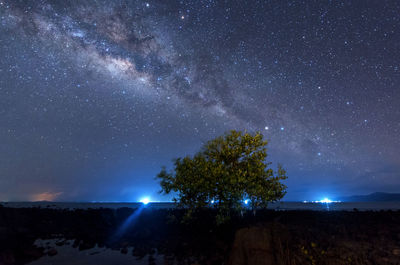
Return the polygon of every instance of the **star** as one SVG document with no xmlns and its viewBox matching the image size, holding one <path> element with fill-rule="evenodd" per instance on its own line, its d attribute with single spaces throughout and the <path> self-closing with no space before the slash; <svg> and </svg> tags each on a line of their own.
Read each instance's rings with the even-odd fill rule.
<svg viewBox="0 0 400 265">
<path fill-rule="evenodd" d="M 356 190 L 361 193 L 376 188 L 364 179 L 385 178 L 379 189 L 386 190 L 400 189 L 400 180 L 394 177 L 400 173 L 399 106 L 398 87 L 399 82 L 400 36 L 397 32 L 395 1 L 383 1 L 379 4 L 351 2 L 353 12 L 342 12 L 343 6 L 338 2 L 313 4 L 301 0 L 295 5 L 277 0 L 273 9 L 256 0 L 250 9 L 232 0 L 220 5 L 213 2 L 193 1 L 189 3 L 117 1 L 66 2 L 42 0 L 37 1 L 1 1 L 0 59 L 0 158 L 1 186 L 5 192 L 0 194 L 0 200 L 12 198 L 26 200 L 50 191 L 63 197 L 57 199 L 88 200 L 92 199 L 129 200 L 143 195 L 134 193 L 145 188 L 148 193 L 159 190 L 154 178 L 155 170 L 164 165 L 170 168 L 169 159 L 195 154 L 204 143 L 233 129 L 251 132 L 263 131 L 268 138 L 268 151 L 272 161 L 283 162 L 289 173 L 287 198 L 295 200 L 318 191 L 325 183 L 342 183 L 329 188 L 339 190 Z M 21 185 L 17 189 L 12 180 L 16 175 Z M 360 174 L 358 169 L 368 167 L 370 172 Z M 169 200 L 160 195 L 155 200 Z M 306 187 L 300 179 L 312 184 Z M 377 21 L 386 21 L 381 25 L 377 28 Z M 341 168 L 341 175 L 336 174 L 337 168 Z"/>
</svg>

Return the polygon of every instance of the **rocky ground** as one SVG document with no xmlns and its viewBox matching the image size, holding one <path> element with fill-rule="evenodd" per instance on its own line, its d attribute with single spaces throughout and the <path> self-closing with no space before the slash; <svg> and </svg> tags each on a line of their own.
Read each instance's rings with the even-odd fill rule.
<svg viewBox="0 0 400 265">
<path fill-rule="evenodd" d="M 134 210 L 129 208 L 111 209 L 65 210 L 33 208 L 12 208 L 0 207 L 0 265 L 26 264 L 45 255 L 57 255 L 57 250 L 53 248 L 38 248 L 33 243 L 37 238 L 46 239 L 60 238 L 57 244 L 62 246 L 69 238 L 74 240 L 73 246 L 81 250 L 90 249 L 96 244 L 119 250 L 123 253 L 140 257 L 150 255 L 149 264 L 153 263 L 151 256 L 155 253 L 165 255 L 164 264 L 229 264 L 233 265 L 248 264 L 400 264 L 400 211 L 361 212 L 275 211 L 260 211 L 254 216 L 250 213 L 242 217 L 234 217 L 231 222 L 221 226 L 215 225 L 212 211 L 208 210 L 198 214 L 197 218 L 188 224 L 181 224 L 182 210 L 161 209 L 155 210 L 145 209 L 134 218 L 124 233 L 118 232 L 125 220 L 134 214 Z M 128 247 L 134 247 L 133 251 L 128 254 Z"/>
</svg>

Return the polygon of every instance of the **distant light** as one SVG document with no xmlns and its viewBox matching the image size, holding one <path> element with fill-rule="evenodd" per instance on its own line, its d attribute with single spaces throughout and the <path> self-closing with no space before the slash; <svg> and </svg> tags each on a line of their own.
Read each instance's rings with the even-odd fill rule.
<svg viewBox="0 0 400 265">
<path fill-rule="evenodd" d="M 213 200 L 211 200 L 211 204 L 214 204 L 215 201 Z"/>
<path fill-rule="evenodd" d="M 303 203 L 328 203 L 326 204 L 331 203 L 341 203 L 341 201 L 339 200 L 335 201 L 337 200 L 330 200 L 329 198 L 325 198 L 321 200 L 311 201 L 303 201 Z"/>
<path fill-rule="evenodd" d="M 181 17 L 182 20 L 186 18 L 185 17 L 183 14 Z"/>
<path fill-rule="evenodd" d="M 340 203 L 343 201 L 332 201 L 332 200 L 328 198 L 324 198 L 324 199 L 317 201 L 303 201 L 303 203 Z"/>
<path fill-rule="evenodd" d="M 247 205 L 249 201 L 249 199 L 245 199 L 247 200 L 244 200 L 244 203 Z"/>
<path fill-rule="evenodd" d="M 269 127 L 267 126 L 265 126 L 265 130 L 269 130 Z"/>
<path fill-rule="evenodd" d="M 146 198 L 141 199 L 140 202 L 146 205 L 150 202 L 150 199 L 146 197 Z"/>
<path fill-rule="evenodd" d="M 146 3 L 146 7 L 149 7 L 151 5 L 148 3 Z"/>
<path fill-rule="evenodd" d="M 280 130 L 283 131 L 284 129 L 284 127 L 281 127 Z"/>
<path fill-rule="evenodd" d="M 334 201 L 329 200 L 331 199 L 325 198 L 324 199 L 319 201 L 321 203 L 331 203 Z"/>
</svg>

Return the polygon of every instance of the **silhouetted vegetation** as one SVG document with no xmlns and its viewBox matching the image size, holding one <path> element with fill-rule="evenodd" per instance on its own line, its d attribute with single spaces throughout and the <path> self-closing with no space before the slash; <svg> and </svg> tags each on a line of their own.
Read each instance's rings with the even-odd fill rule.
<svg viewBox="0 0 400 265">
<path fill-rule="evenodd" d="M 266 161 L 267 155 L 267 141 L 263 140 L 262 133 L 251 134 L 233 130 L 227 134 L 210 141 L 203 146 L 202 150 L 192 157 L 179 158 L 175 160 L 173 171 L 169 172 L 164 168 L 157 176 L 160 182 L 163 193 L 168 194 L 172 192 L 176 194 L 174 200 L 184 207 L 188 209 L 186 217 L 192 216 L 194 212 L 202 208 L 211 206 L 217 208 L 216 223 L 222 223 L 230 218 L 232 211 L 241 212 L 246 204 L 254 210 L 267 207 L 267 203 L 284 198 L 286 186 L 279 182 L 287 178 L 285 170 L 279 165 L 275 172 L 269 167 L 271 163 Z"/>
</svg>

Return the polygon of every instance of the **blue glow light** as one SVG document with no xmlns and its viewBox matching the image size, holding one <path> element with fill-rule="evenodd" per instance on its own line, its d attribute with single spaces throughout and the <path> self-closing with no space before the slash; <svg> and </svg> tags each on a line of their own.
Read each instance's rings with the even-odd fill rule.
<svg viewBox="0 0 400 265">
<path fill-rule="evenodd" d="M 249 199 L 245 199 L 247 200 L 244 200 L 244 203 L 247 205 L 249 201 Z"/>
<path fill-rule="evenodd" d="M 333 201 L 329 200 L 331 199 L 325 198 L 324 199 L 319 201 L 322 203 L 330 203 Z"/>
<path fill-rule="evenodd" d="M 304 200 L 303 203 L 325 203 L 327 204 L 332 203 L 341 203 L 341 201 L 331 200 L 328 198 L 323 198 L 325 199 L 314 201 L 310 201 Z"/>
<path fill-rule="evenodd" d="M 146 205 L 150 202 L 150 199 L 147 197 L 143 198 L 139 201 L 142 203 Z"/>
<path fill-rule="evenodd" d="M 138 218 L 145 207 L 146 206 L 142 205 L 134 211 L 121 225 L 117 230 L 113 237 L 112 236 L 111 241 L 115 241 L 119 240 L 128 229 L 130 227 L 134 226 Z"/>
</svg>

